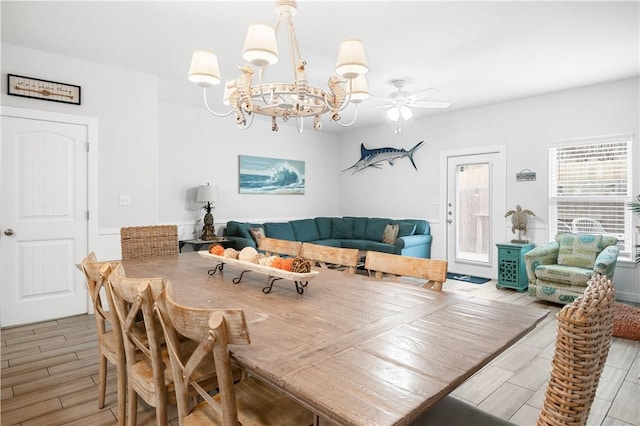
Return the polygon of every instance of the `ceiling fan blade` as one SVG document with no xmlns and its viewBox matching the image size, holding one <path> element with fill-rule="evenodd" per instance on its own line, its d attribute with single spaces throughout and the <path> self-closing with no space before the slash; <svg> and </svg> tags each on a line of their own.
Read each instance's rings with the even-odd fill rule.
<svg viewBox="0 0 640 426">
<path fill-rule="evenodd" d="M 411 107 L 421 108 L 425 108 L 444 109 L 449 107 L 450 103 L 449 102 L 427 101 L 415 101 L 410 103 L 408 106 Z"/>
<path fill-rule="evenodd" d="M 428 97 L 440 92 L 438 89 L 431 87 L 424 89 L 413 93 L 409 96 L 406 98 L 412 101 L 417 101 L 416 96 L 422 94 L 423 96 L 421 97 Z"/>
</svg>

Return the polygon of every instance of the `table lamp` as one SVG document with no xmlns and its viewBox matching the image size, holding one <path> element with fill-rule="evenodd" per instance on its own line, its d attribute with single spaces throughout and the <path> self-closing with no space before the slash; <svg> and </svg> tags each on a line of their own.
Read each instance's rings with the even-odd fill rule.
<svg viewBox="0 0 640 426">
<path fill-rule="evenodd" d="M 213 240 L 217 238 L 214 227 L 214 219 L 211 210 L 215 207 L 211 204 L 216 202 L 217 200 L 218 191 L 216 186 L 212 186 L 207 183 L 207 185 L 202 185 L 197 187 L 197 202 L 206 202 L 206 204 L 202 207 L 205 211 L 203 231 L 200 239 L 205 240 Z"/>
</svg>

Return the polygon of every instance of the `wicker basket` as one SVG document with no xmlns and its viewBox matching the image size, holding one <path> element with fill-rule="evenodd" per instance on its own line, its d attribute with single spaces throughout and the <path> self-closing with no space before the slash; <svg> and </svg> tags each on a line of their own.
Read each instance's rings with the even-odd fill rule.
<svg viewBox="0 0 640 426">
<path fill-rule="evenodd" d="M 125 227 L 120 229 L 121 237 L 121 241 L 122 259 L 127 259 L 174 254 L 179 253 L 178 232 L 176 225 L 159 225 L 157 226 Z"/>
</svg>

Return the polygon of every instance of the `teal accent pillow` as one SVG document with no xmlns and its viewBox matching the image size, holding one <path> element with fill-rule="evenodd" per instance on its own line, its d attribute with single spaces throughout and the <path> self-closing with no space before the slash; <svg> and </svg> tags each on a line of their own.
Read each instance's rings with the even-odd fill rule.
<svg viewBox="0 0 640 426">
<path fill-rule="evenodd" d="M 332 218 L 332 231 L 331 238 L 338 239 L 353 239 L 353 220 L 346 218 Z"/>
<path fill-rule="evenodd" d="M 366 227 L 368 220 L 368 218 L 364 217 L 345 217 L 345 219 L 353 220 L 353 239 L 365 239 L 365 235 Z"/>
<path fill-rule="evenodd" d="M 428 234 L 430 233 L 430 229 L 429 224 L 426 220 L 416 219 L 403 219 L 399 220 L 392 221 L 394 222 L 392 223 L 399 223 L 403 222 L 415 224 L 416 228 L 414 232 L 417 235 Z"/>
<path fill-rule="evenodd" d="M 316 226 L 316 222 L 312 219 L 301 219 L 299 220 L 294 220 L 290 221 L 294 232 L 296 241 L 300 241 L 304 242 L 313 241 L 320 239 L 318 231 Z"/>
<path fill-rule="evenodd" d="M 292 241 L 296 241 L 294 231 L 292 226 L 288 221 L 283 223 L 264 223 L 265 232 L 267 237 L 272 238 Z"/>
<path fill-rule="evenodd" d="M 244 223 L 246 222 L 229 221 L 227 224 L 227 235 L 232 236 L 236 236 L 246 238 L 252 240 L 254 239 L 250 232 L 250 228 L 261 228 L 264 226 L 260 224 Z"/>
<path fill-rule="evenodd" d="M 323 240 L 331 238 L 332 226 L 332 218 L 328 217 L 318 217 L 314 219 L 316 224 L 317 231 L 319 235 L 319 239 Z"/>
<path fill-rule="evenodd" d="M 398 225 L 399 226 L 398 237 L 402 237 L 414 235 L 414 234 L 416 230 L 416 224 L 407 222 L 399 222 Z"/>
<path fill-rule="evenodd" d="M 390 219 L 382 218 L 370 218 L 367 223 L 365 234 L 365 239 L 369 240 L 374 241 L 382 242 L 383 235 L 386 225 L 392 221 Z"/>
</svg>

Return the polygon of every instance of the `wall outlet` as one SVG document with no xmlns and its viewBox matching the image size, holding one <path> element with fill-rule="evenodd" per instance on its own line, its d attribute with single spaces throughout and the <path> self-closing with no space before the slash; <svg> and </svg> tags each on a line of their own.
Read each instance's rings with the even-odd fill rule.
<svg viewBox="0 0 640 426">
<path fill-rule="evenodd" d="M 120 195 L 119 198 L 120 201 L 119 202 L 121 206 L 129 206 L 132 204 L 132 200 L 131 195 Z"/>
</svg>

